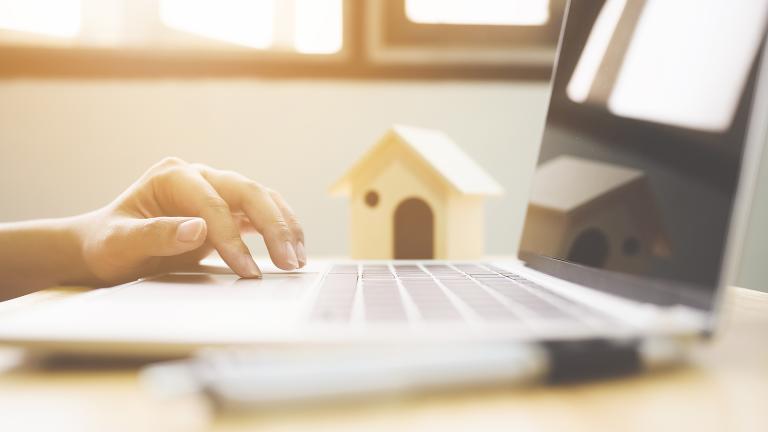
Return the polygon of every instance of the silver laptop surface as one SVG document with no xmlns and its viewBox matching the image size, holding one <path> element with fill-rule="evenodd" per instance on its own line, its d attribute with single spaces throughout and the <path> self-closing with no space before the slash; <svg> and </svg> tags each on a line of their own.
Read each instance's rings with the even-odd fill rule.
<svg viewBox="0 0 768 432">
<path fill-rule="evenodd" d="M 538 344 L 608 341 L 631 344 L 660 339 L 671 341 L 697 339 L 712 333 L 719 296 L 731 277 L 745 222 L 760 150 L 765 141 L 768 118 L 768 69 L 765 65 L 766 2 L 747 2 L 735 13 L 727 2 L 701 2 L 696 11 L 681 11 L 667 2 L 611 1 L 573 2 L 567 10 L 553 81 L 549 111 L 517 261 L 502 262 L 403 261 L 316 263 L 297 273 L 284 273 L 265 265 L 263 280 L 241 280 L 228 271 L 164 275 L 113 288 L 100 289 L 0 318 L 0 341 L 53 350 L 84 352 L 181 353 L 203 346 L 434 341 L 513 341 Z"/>
</svg>

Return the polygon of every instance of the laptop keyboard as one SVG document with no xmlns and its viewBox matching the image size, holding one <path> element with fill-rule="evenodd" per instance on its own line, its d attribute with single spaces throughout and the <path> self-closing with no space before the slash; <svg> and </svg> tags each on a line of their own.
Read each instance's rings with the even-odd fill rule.
<svg viewBox="0 0 768 432">
<path fill-rule="evenodd" d="M 431 263 L 427 264 L 351 264 L 335 265 L 322 281 L 311 314 L 310 320 L 329 323 L 342 323 L 353 321 L 358 301 L 360 319 L 370 323 L 392 323 L 412 321 L 435 322 L 457 322 L 469 320 L 493 323 L 507 323 L 537 321 L 603 321 L 606 317 L 584 305 L 557 294 L 522 276 L 491 265 L 481 264 L 452 264 Z"/>
</svg>

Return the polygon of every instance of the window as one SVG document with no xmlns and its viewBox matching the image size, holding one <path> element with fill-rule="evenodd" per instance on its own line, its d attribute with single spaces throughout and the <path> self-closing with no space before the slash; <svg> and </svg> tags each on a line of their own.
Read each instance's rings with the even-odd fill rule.
<svg viewBox="0 0 768 432">
<path fill-rule="evenodd" d="M 0 29 L 32 34 L 44 35 L 52 37 L 70 38 L 75 36 L 80 30 L 80 0 L 62 0 L 58 1 L 42 0 L 10 1 L 4 0 L 0 2 Z"/>
<path fill-rule="evenodd" d="M 160 0 L 160 13 L 161 21 L 170 28 L 225 42 L 252 48 L 291 51 L 307 54 L 331 54 L 340 51 L 342 46 L 342 0 L 294 0 L 290 1 L 266 0 Z"/>
<path fill-rule="evenodd" d="M 372 25 L 368 35 L 368 46 L 373 60 L 382 63 L 437 63 L 458 65 L 479 64 L 523 68 L 550 68 L 554 58 L 556 45 L 560 29 L 565 0 L 374 0 L 370 15 Z"/>
<path fill-rule="evenodd" d="M 415 23 L 428 24 L 483 25 L 507 25 L 524 26 L 545 25 L 549 20 L 549 0 L 406 0 L 406 17 Z"/>
<path fill-rule="evenodd" d="M 231 44 L 260 49 L 266 49 L 274 45 L 274 33 L 275 1 L 271 0 L 160 0 L 160 14 L 161 22 L 170 28 Z"/>
<path fill-rule="evenodd" d="M 0 54 L 6 61 L 0 63 L 0 76 L 19 75 L 116 76 L 210 76 L 233 75 L 426 78 L 437 77 L 473 78 L 547 78 L 551 67 L 564 0 L 0 0 Z"/>
<path fill-rule="evenodd" d="M 29 39 L 32 34 L 48 36 L 48 40 L 36 39 L 39 44 L 55 44 L 65 41 L 72 45 L 84 46 L 119 47 L 165 46 L 171 48 L 196 48 L 229 45 L 233 48 L 295 52 L 307 54 L 332 54 L 342 50 L 342 0 L 85 0 L 0 0 L 0 29 L 8 31 L 1 36 L 4 41 L 11 42 L 20 39 Z"/>
</svg>

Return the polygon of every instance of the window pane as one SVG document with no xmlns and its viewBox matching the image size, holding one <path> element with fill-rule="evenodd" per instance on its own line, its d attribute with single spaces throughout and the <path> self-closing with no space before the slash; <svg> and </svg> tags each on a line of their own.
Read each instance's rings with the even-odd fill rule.
<svg viewBox="0 0 768 432">
<path fill-rule="evenodd" d="M 0 0 L 0 29 L 20 31 L 58 37 L 72 37 L 77 35 L 80 29 L 80 0 Z"/>
<path fill-rule="evenodd" d="M 417 23 L 432 24 L 494 25 L 545 25 L 549 19 L 549 0 L 406 0 L 405 4 L 407 17 L 412 21 Z"/>
<path fill-rule="evenodd" d="M 295 27 L 294 44 L 297 51 L 303 53 L 326 54 L 337 52 L 342 48 L 343 38 L 343 11 L 342 0 L 296 0 L 295 15 Z"/>
<path fill-rule="evenodd" d="M 275 0 L 162 0 L 160 8 L 160 15 L 163 23 L 172 28 L 229 43 L 255 48 L 265 49 L 271 46 L 274 38 Z"/>
</svg>

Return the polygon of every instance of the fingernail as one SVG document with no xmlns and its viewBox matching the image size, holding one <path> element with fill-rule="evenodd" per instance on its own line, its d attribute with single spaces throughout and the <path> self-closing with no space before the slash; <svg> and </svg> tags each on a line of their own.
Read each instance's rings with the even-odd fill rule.
<svg viewBox="0 0 768 432">
<path fill-rule="evenodd" d="M 203 219 L 192 219 L 182 223 L 177 227 L 177 231 L 176 236 L 177 240 L 181 242 L 196 242 L 199 238 L 203 231 L 205 225 Z"/>
<path fill-rule="evenodd" d="M 284 242 L 284 257 L 286 261 L 292 269 L 298 268 L 298 261 L 296 253 L 293 246 L 290 242 Z"/>
<path fill-rule="evenodd" d="M 258 278 L 262 278 L 262 273 L 253 259 L 250 255 L 243 255 L 243 257 L 241 258 L 245 272 L 244 277 Z"/>
<path fill-rule="evenodd" d="M 298 242 L 296 248 L 296 253 L 299 263 L 300 267 L 304 267 L 306 264 L 307 260 L 304 246 L 303 242 Z"/>
</svg>

